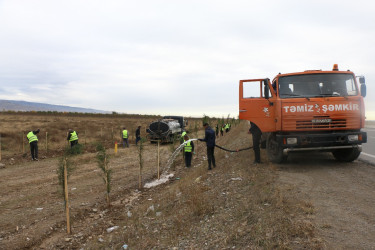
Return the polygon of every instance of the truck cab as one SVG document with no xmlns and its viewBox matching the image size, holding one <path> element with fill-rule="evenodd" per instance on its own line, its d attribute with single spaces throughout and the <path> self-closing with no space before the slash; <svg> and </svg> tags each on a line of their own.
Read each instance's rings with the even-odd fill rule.
<svg viewBox="0 0 375 250">
<path fill-rule="evenodd" d="M 366 87 L 364 77 L 360 77 L 360 89 L 356 77 L 352 71 L 339 71 L 336 63 L 331 71 L 309 70 L 302 72 L 284 74 L 280 73 L 271 81 L 267 78 L 240 80 L 239 87 L 239 118 L 250 121 L 259 127 L 263 134 L 269 160 L 275 163 L 280 163 L 286 160 L 289 153 L 296 151 L 330 151 L 337 160 L 349 162 L 358 158 L 361 151 L 361 144 L 367 142 L 367 134 L 362 129 L 365 123 L 365 110 L 363 98 L 366 94 Z"/>
</svg>

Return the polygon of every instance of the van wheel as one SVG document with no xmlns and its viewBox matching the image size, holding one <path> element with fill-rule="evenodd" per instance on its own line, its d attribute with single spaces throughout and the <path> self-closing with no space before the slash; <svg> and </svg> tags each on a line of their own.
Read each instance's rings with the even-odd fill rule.
<svg viewBox="0 0 375 250">
<path fill-rule="evenodd" d="M 287 156 L 284 156 L 283 153 L 282 148 L 277 142 L 275 137 L 276 136 L 271 134 L 271 135 L 268 136 L 266 146 L 267 155 L 269 160 L 274 163 L 278 163 L 278 164 L 286 161 L 287 160 Z"/>
<path fill-rule="evenodd" d="M 332 153 L 336 160 L 344 162 L 351 162 L 357 159 L 359 156 L 361 152 L 360 151 L 358 148 L 347 148 L 343 149 L 339 149 L 332 151 Z"/>
</svg>

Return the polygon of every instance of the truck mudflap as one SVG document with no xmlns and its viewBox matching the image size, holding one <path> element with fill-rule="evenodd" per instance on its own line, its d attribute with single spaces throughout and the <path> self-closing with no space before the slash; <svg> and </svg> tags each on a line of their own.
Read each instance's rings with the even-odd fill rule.
<svg viewBox="0 0 375 250">
<path fill-rule="evenodd" d="M 293 151 L 321 150 L 325 150 L 329 151 L 331 150 L 347 148 L 353 148 L 355 147 L 361 150 L 361 144 L 367 142 L 367 133 L 362 131 L 347 131 L 343 132 L 328 133 L 310 134 L 301 134 L 297 133 L 293 134 L 276 134 L 276 140 L 278 144 L 283 150 L 283 152 L 287 153 Z"/>
</svg>

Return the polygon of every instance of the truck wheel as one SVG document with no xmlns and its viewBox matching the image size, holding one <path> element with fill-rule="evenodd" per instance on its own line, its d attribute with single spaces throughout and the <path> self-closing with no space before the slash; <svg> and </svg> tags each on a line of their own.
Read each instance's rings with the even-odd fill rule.
<svg viewBox="0 0 375 250">
<path fill-rule="evenodd" d="M 347 148 L 343 149 L 339 149 L 332 151 L 332 153 L 336 160 L 344 162 L 351 162 L 357 159 L 361 153 L 358 148 Z"/>
<path fill-rule="evenodd" d="M 288 157 L 283 155 L 282 147 L 279 145 L 278 144 L 276 140 L 274 134 L 273 136 L 272 134 L 268 136 L 266 145 L 267 155 L 269 160 L 274 163 L 281 163 L 286 161 L 287 158 Z"/>
</svg>

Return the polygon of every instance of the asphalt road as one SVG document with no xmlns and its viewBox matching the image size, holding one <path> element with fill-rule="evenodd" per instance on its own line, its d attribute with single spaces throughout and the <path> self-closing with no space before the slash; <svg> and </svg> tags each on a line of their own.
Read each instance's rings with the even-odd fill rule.
<svg viewBox="0 0 375 250">
<path fill-rule="evenodd" d="M 361 155 L 360 155 L 359 159 L 370 163 L 375 164 L 375 126 L 371 126 L 364 129 L 367 133 L 367 143 L 361 145 L 363 146 Z"/>
</svg>

